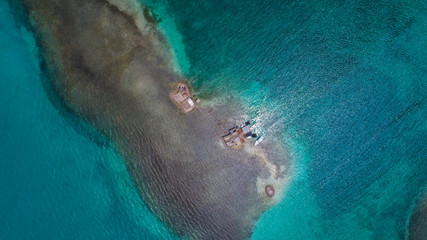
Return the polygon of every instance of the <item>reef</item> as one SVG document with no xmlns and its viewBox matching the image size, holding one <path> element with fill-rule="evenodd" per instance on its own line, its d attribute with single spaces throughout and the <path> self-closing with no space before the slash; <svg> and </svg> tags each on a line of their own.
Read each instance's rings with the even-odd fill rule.
<svg viewBox="0 0 427 240">
<path fill-rule="evenodd" d="M 415 206 L 415 207 L 410 217 L 407 232 L 407 239 L 414 240 L 418 240 L 427 239 L 427 194 L 425 194 L 419 201 Z"/>
<path fill-rule="evenodd" d="M 147 7 L 133 1 L 103 0 L 23 0 L 22 5 L 35 36 L 49 76 L 49 84 L 61 101 L 64 108 L 97 128 L 101 133 L 109 138 L 126 161 L 127 166 L 144 200 L 158 217 L 179 235 L 195 239 L 249 239 L 257 218 L 282 196 L 276 182 L 286 177 L 269 175 L 271 164 L 265 163 L 255 151 L 232 151 L 221 146 L 218 129 L 207 116 L 196 111 L 184 115 L 169 98 L 170 89 L 181 77 L 174 74 L 167 42 L 151 21 L 147 21 Z M 265 184 L 274 187 L 274 201 L 266 197 Z M 275 161 L 272 151 L 273 162 L 285 164 L 288 160 L 279 154 Z"/>
</svg>

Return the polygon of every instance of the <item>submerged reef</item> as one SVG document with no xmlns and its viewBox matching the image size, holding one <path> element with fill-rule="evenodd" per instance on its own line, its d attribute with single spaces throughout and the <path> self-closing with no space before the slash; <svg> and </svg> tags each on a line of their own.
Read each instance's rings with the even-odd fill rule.
<svg viewBox="0 0 427 240">
<path fill-rule="evenodd" d="M 171 89 L 181 78 L 174 73 L 167 42 L 153 24 L 144 17 L 144 7 L 139 2 L 111 0 L 23 0 L 22 5 L 35 36 L 50 80 L 49 84 L 61 101 L 64 108 L 84 120 L 92 124 L 103 134 L 113 141 L 117 149 L 123 156 L 142 197 L 156 215 L 180 236 L 196 239 L 245 239 L 250 237 L 255 222 L 262 213 L 283 196 L 280 192 L 286 177 L 279 166 L 287 166 L 288 160 L 273 144 L 267 150 L 248 148 L 245 152 L 226 149 L 220 142 L 221 133 L 210 118 L 197 110 L 185 115 L 175 106 L 168 96 Z M 268 184 L 270 196 L 274 190 L 274 197 L 268 197 L 265 188 Z M 217 109 L 234 108 L 231 103 L 226 107 L 217 105 Z M 226 122 L 239 116 L 227 116 Z M 228 113 L 218 109 L 218 114 Z"/>
<path fill-rule="evenodd" d="M 408 226 L 407 233 L 408 234 L 407 239 L 412 240 L 418 240 L 427 239 L 427 194 L 425 194 L 419 201 L 415 206 L 415 207 L 410 217 Z"/>
</svg>

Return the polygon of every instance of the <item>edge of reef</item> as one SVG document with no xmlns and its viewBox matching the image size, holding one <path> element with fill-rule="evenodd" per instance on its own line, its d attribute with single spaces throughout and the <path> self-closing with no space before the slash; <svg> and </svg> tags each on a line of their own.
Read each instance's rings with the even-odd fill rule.
<svg viewBox="0 0 427 240">
<path fill-rule="evenodd" d="M 181 46 L 175 46 L 170 43 L 170 39 L 167 34 L 171 31 L 177 31 L 172 35 L 176 36 L 179 35 L 179 39 L 183 39 L 177 29 L 171 29 L 167 31 L 160 26 L 163 20 L 173 21 L 170 16 L 160 16 L 154 7 L 146 5 L 147 1 L 143 1 L 143 15 L 146 22 L 154 27 L 164 39 L 163 43 L 167 49 L 162 49 L 162 53 L 169 59 L 171 68 L 179 78 L 175 84 L 171 84 L 171 88 L 169 96 L 174 104 L 185 113 L 189 113 L 192 111 L 199 111 L 212 119 L 212 124 L 220 127 L 219 130 L 222 130 L 221 136 L 229 134 L 224 129 L 223 125 L 233 126 L 238 122 L 242 122 L 243 119 L 249 119 L 242 111 L 244 107 L 237 100 L 233 101 L 227 100 L 228 103 L 218 103 L 215 98 L 211 99 L 196 98 L 191 83 L 186 75 L 186 71 L 182 71 L 181 62 L 189 66 L 188 59 L 181 60 L 177 59 L 175 47 L 184 48 L 184 44 L 180 41 L 177 44 Z M 269 159 L 268 151 L 261 146 L 254 145 L 255 140 L 240 147 L 248 154 L 255 155 L 260 165 L 265 166 L 269 172 L 269 177 L 263 178 L 258 178 L 257 185 L 258 193 L 270 207 L 280 202 L 284 197 L 289 180 L 289 162 L 281 164 L 277 161 L 273 161 Z M 182 101 L 178 101 L 172 97 L 178 92 L 181 84 L 188 88 L 188 98 L 194 102 L 194 107 L 183 108 Z M 229 117 L 221 120 L 217 119 L 212 112 L 216 108 L 221 109 L 217 112 L 227 115 L 227 112 L 222 113 L 223 108 L 228 108 L 230 109 L 237 108 L 241 109 L 237 115 L 228 113 Z M 185 53 L 180 53 L 184 58 L 186 58 Z M 209 108 L 207 112 L 202 106 Z M 134 0 L 124 0 L 130 2 L 134 2 Z M 276 144 L 275 148 L 280 148 Z"/>
<path fill-rule="evenodd" d="M 170 45 L 157 29 L 155 20 L 147 20 L 146 6 L 134 0 L 97 0 L 76 4 L 73 0 L 28 2 L 24 1 L 29 18 L 48 71 L 52 75 L 51 82 L 53 91 L 59 96 L 65 108 L 80 118 L 90 123 L 115 143 L 118 152 L 124 156 L 128 168 L 143 198 L 153 212 L 178 235 L 196 239 L 245 239 L 249 237 L 257 220 L 262 213 L 283 198 L 285 186 L 289 179 L 289 161 L 277 142 L 271 141 L 266 148 L 251 145 L 245 146 L 243 150 L 227 149 L 221 142 L 222 133 L 208 115 L 198 110 L 185 114 L 178 110 L 168 95 L 183 78 L 175 70 Z M 209 101 L 201 99 L 200 107 L 215 108 L 214 116 L 222 116 L 219 121 L 225 126 L 232 126 L 243 121 L 245 117 L 241 104 L 232 100 L 223 101 L 215 98 Z M 95 41 L 95 46 L 80 44 L 89 40 Z M 97 14 L 103 14 L 98 18 L 89 19 Z M 80 30 L 78 35 L 73 33 Z"/>
</svg>

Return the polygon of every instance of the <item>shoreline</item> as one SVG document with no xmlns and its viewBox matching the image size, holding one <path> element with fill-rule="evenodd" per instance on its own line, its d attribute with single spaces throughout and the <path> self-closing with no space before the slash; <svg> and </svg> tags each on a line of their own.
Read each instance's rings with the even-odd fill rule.
<svg viewBox="0 0 427 240">
<path fill-rule="evenodd" d="M 130 1 L 122 2 L 119 7 L 108 1 L 86 2 L 80 7 L 71 0 L 54 2 L 44 5 L 42 1 L 35 3 L 29 1 L 24 3 L 31 16 L 32 27 L 39 35 L 38 44 L 48 62 L 56 65 L 48 65 L 53 88 L 69 110 L 79 117 L 95 126 L 99 131 L 116 143 L 117 149 L 123 156 L 143 199 L 163 222 L 173 229 L 178 235 L 193 238 L 225 238 L 244 239 L 251 235 L 254 225 L 258 218 L 272 203 L 261 198 L 256 182 L 269 170 L 260 164 L 255 155 L 249 156 L 244 152 L 224 151 L 217 143 L 217 128 L 212 126 L 212 120 L 199 112 L 192 112 L 188 115 L 181 114 L 168 97 L 170 84 L 176 82 L 178 75 L 171 70 L 171 59 L 164 39 L 152 26 L 143 24 L 143 20 L 139 12 L 143 8 L 122 10 L 130 6 L 137 6 Z M 244 117 L 238 103 L 229 101 L 224 105 L 214 105 L 219 116 L 229 116 L 223 122 L 229 124 L 239 118 Z M 97 24 L 101 24 L 104 29 L 96 29 Z M 213 104 L 212 100 L 201 104 Z M 97 39 L 108 39 L 108 41 L 97 41 Z M 104 16 L 97 19 L 91 16 Z"/>
</svg>

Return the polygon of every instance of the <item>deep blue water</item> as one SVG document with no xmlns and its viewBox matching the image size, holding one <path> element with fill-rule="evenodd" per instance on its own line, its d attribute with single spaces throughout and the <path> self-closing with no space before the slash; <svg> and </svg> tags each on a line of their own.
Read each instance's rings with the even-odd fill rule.
<svg viewBox="0 0 427 240">
<path fill-rule="evenodd" d="M 198 95 L 204 99 L 214 95 L 233 96 L 242 102 L 250 116 L 260 122 L 260 130 L 266 138 L 280 141 L 289 148 L 294 162 L 291 181 L 283 201 L 263 215 L 256 227 L 253 239 L 400 239 L 405 237 L 408 218 L 416 201 L 427 189 L 426 107 L 427 45 L 427 10 L 425 1 L 354 1 L 350 3 L 325 1 L 163 1 L 149 2 L 164 20 L 160 26 L 168 36 L 182 72 L 191 78 Z M 122 160 L 107 140 L 96 141 L 85 133 L 89 127 L 66 115 L 52 105 L 42 84 L 43 76 L 38 67 L 37 52 L 32 35 L 15 24 L 6 2 L 0 4 L 0 107 L 2 114 L 0 125 L 1 220 L 0 239 L 136 239 L 172 239 L 172 235 L 148 210 L 138 196 Z"/>
</svg>

